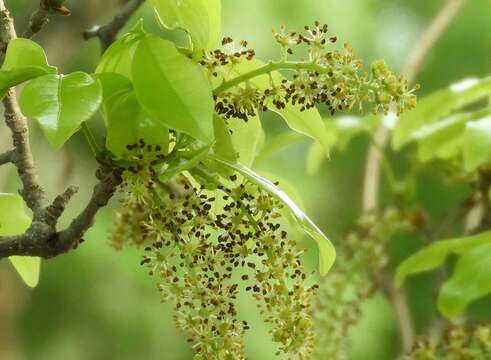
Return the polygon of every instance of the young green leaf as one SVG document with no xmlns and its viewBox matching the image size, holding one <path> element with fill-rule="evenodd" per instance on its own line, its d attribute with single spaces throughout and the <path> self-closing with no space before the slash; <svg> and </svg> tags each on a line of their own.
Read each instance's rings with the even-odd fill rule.
<svg viewBox="0 0 491 360">
<path fill-rule="evenodd" d="M 9 88 L 31 79 L 48 74 L 57 72 L 57 68 L 49 66 L 43 49 L 39 45 L 32 41 L 27 39 L 18 38 L 11 41 L 8 46 L 4 62 L 0 71 L 0 98 L 5 95 Z"/>
<path fill-rule="evenodd" d="M 154 36 L 148 36 L 141 40 L 135 52 L 132 73 L 135 91 L 139 101 L 154 118 L 168 127 L 185 133 L 206 143 L 211 143 L 213 139 L 213 122 L 214 104 L 210 85 L 200 66 L 178 52 L 174 44 Z"/>
<path fill-rule="evenodd" d="M 133 91 L 123 93 L 118 93 L 114 95 L 111 104 L 105 112 L 105 118 L 107 126 L 107 133 L 106 146 L 112 153 L 119 157 L 128 152 L 127 145 L 138 144 L 141 138 L 147 145 L 158 146 L 165 152 L 167 152 L 169 141 L 169 130 L 160 122 L 154 121 L 145 111 L 139 103 Z"/>
<path fill-rule="evenodd" d="M 438 299 L 438 307 L 441 313 L 448 318 L 452 318 L 458 315 L 472 302 L 491 293 L 491 243 L 475 247 L 467 251 L 461 255 L 450 278 L 441 287 Z"/>
<path fill-rule="evenodd" d="M 38 285 L 39 281 L 41 263 L 41 259 L 39 257 L 19 256 L 13 256 L 8 258 L 24 282 L 28 286 L 32 288 L 36 287 Z"/>
<path fill-rule="evenodd" d="M 220 36 L 221 28 L 221 0 L 149 0 L 154 8 L 158 18 L 162 25 L 170 29 L 181 28 L 188 32 L 194 46 L 195 50 L 200 51 L 204 49 L 213 49 L 217 44 Z"/>
<path fill-rule="evenodd" d="M 437 241 L 422 249 L 403 261 L 398 267 L 396 273 L 396 282 L 399 287 L 408 276 L 418 273 L 432 270 L 442 265 L 447 257 L 452 253 L 457 254 L 461 254 L 471 249 L 482 245 L 491 243 L 491 231 L 490 231 L 467 237 L 447 240 Z"/>
<path fill-rule="evenodd" d="M 103 73 L 107 72 L 120 74 L 130 79 L 132 75 L 132 63 L 135 50 L 138 45 L 140 40 L 144 38 L 146 34 L 144 30 L 142 20 L 136 24 L 132 30 L 113 43 L 104 53 L 96 69 L 96 73 Z"/>
<path fill-rule="evenodd" d="M 133 90 L 133 85 L 130 80 L 126 77 L 120 74 L 111 72 L 106 72 L 102 73 L 97 73 L 92 76 L 99 81 L 102 87 L 104 103 L 106 103 L 115 95 L 119 95 Z"/>
<path fill-rule="evenodd" d="M 20 98 L 20 104 L 22 111 L 25 115 L 38 121 L 46 137 L 51 145 L 56 148 L 60 148 L 79 128 L 81 124 L 90 118 L 98 109 L 102 102 L 102 88 L 99 82 L 86 73 L 78 72 L 66 76 L 62 75 L 47 75 L 37 78 L 25 86 Z"/>
<path fill-rule="evenodd" d="M 324 149 L 318 141 L 314 141 L 309 148 L 307 156 L 306 167 L 307 173 L 310 175 L 314 175 L 319 172 L 326 157 Z"/>
<path fill-rule="evenodd" d="M 425 162 L 438 158 L 443 159 L 447 159 L 459 153 L 462 137 L 468 118 L 468 114 L 456 114 L 445 119 L 422 127 L 413 133 L 412 138 L 418 142 L 418 154 L 420 161 Z"/>
<path fill-rule="evenodd" d="M 264 140 L 264 133 L 259 116 L 249 117 L 247 123 L 240 119 L 232 119 L 228 120 L 228 127 L 232 132 L 231 137 L 233 146 L 238 156 L 237 161 L 242 164 L 248 167 L 251 167 L 260 151 Z"/>
<path fill-rule="evenodd" d="M 392 145 L 395 150 L 398 150 L 413 140 L 414 133 L 418 131 L 423 125 L 431 124 L 459 109 L 488 95 L 491 91 L 491 78 L 485 78 L 480 80 L 476 79 L 468 79 L 452 85 L 445 89 L 435 92 L 419 101 L 416 108 L 401 115 L 394 130 L 392 140 Z"/>
<path fill-rule="evenodd" d="M 216 114 L 214 117 L 214 129 L 215 143 L 213 147 L 215 155 L 228 161 L 235 162 L 237 159 L 237 154 L 232 143 L 232 136 L 228 127 L 226 123 L 226 120 Z"/>
<path fill-rule="evenodd" d="M 9 236 L 23 234 L 31 224 L 31 220 L 25 212 L 22 198 L 16 194 L 8 194 L 0 193 L 0 222 L 0 236 Z M 20 257 L 17 256 L 8 258 L 26 284 L 31 287 L 35 287 L 38 283 L 40 268 L 40 259 L 33 257 Z"/>
<path fill-rule="evenodd" d="M 322 144 L 327 155 L 330 149 L 330 140 L 323 121 L 317 109 L 313 108 L 304 111 L 300 111 L 300 106 L 287 103 L 284 109 L 279 110 L 272 104 L 268 108 L 272 111 L 278 113 L 286 122 L 291 129 L 297 132 L 310 137 Z M 271 88 L 271 80 L 276 84 L 280 84 L 284 78 L 280 73 L 275 71 L 271 74 L 271 78 L 267 74 L 250 79 L 250 83 L 262 91 Z M 256 59 L 249 61 L 244 61 L 233 66 L 231 73 L 239 76 L 252 71 L 265 65 L 262 61 Z"/>
<path fill-rule="evenodd" d="M 315 224 L 295 203 L 286 193 L 282 191 L 270 181 L 259 175 L 243 165 L 230 163 L 217 158 L 215 160 L 220 163 L 233 169 L 250 181 L 256 184 L 285 204 L 291 211 L 298 223 L 306 233 L 316 241 L 319 251 L 319 270 L 321 275 L 327 274 L 335 261 L 336 253 L 334 247 L 327 237 L 323 233 Z"/>
<path fill-rule="evenodd" d="M 475 170 L 478 167 L 490 161 L 491 157 L 491 116 L 477 121 L 467 123 L 463 136 L 462 143 L 464 166 L 465 170 L 470 172 Z"/>
<path fill-rule="evenodd" d="M 0 217 L 0 236 L 9 236 L 22 234 L 31 225 L 31 220 L 27 214 L 25 213 L 23 200 L 18 194 L 10 194 L 0 193 L 0 214 L 2 214 Z"/>
</svg>

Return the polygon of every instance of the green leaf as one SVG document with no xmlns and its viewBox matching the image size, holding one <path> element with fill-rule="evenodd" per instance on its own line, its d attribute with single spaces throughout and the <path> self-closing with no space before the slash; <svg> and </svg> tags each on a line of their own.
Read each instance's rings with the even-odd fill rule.
<svg viewBox="0 0 491 360">
<path fill-rule="evenodd" d="M 99 82 L 86 73 L 78 72 L 66 76 L 62 75 L 47 75 L 37 78 L 25 86 L 20 98 L 20 104 L 22 111 L 25 115 L 38 121 L 46 137 L 51 145 L 56 148 L 60 148 L 79 128 L 81 124 L 90 118 L 98 109 L 102 101 L 102 88 Z"/>
<path fill-rule="evenodd" d="M 0 217 L 0 236 L 8 236 L 23 234 L 31 224 L 31 220 L 24 210 L 24 203 L 22 198 L 16 194 L 10 194 L 0 193 L 0 214 L 2 214 Z"/>
<path fill-rule="evenodd" d="M 27 39 L 18 38 L 11 41 L 8 46 L 5 60 L 0 71 L 0 98 L 2 98 L 10 88 L 28 80 L 48 74 L 57 72 L 57 68 L 49 66 L 43 49 L 39 45 L 32 41 Z"/>
<path fill-rule="evenodd" d="M 403 261 L 398 267 L 396 273 L 396 282 L 399 287 L 408 276 L 418 273 L 432 270 L 442 265 L 449 254 L 461 254 L 475 247 L 486 244 L 491 243 L 491 231 L 490 231 L 471 236 L 454 239 L 438 241 L 422 249 Z"/>
<path fill-rule="evenodd" d="M 418 154 L 420 161 L 425 162 L 432 160 L 436 158 L 445 159 L 451 158 L 459 153 L 463 133 L 469 118 L 468 114 L 456 114 L 435 123 L 423 126 L 418 130 L 413 133 L 412 138 L 418 142 Z"/>
<path fill-rule="evenodd" d="M 135 53 L 132 71 L 135 90 L 139 101 L 150 114 L 169 128 L 183 132 L 206 143 L 212 143 L 214 134 L 213 123 L 214 104 L 210 85 L 201 67 L 183 55 L 179 53 L 174 44 L 154 36 L 148 36 L 140 41 Z"/>
<path fill-rule="evenodd" d="M 117 73 L 131 79 L 132 73 L 132 67 L 134 52 L 138 45 L 140 40 L 144 38 L 146 34 L 144 30 L 142 21 L 139 21 L 132 30 L 116 41 L 105 51 L 96 69 L 96 73 Z"/>
<path fill-rule="evenodd" d="M 41 260 L 39 257 L 17 256 L 13 256 L 8 258 L 22 279 L 29 287 L 33 288 L 37 286 L 39 282 Z"/>
<path fill-rule="evenodd" d="M 150 0 L 162 25 L 170 29 L 181 28 L 188 32 L 196 50 L 211 49 L 215 48 L 219 40 L 221 29 L 221 0 Z"/>
<path fill-rule="evenodd" d="M 133 86 L 130 80 L 126 77 L 120 74 L 116 73 L 109 72 L 97 73 L 92 76 L 99 81 L 102 87 L 103 95 L 104 102 L 107 102 L 112 96 L 123 93 L 133 90 Z"/>
<path fill-rule="evenodd" d="M 474 122 L 467 122 L 462 141 L 462 146 L 464 165 L 465 170 L 470 172 L 475 170 L 478 167 L 490 161 L 491 157 L 491 116 Z"/>
<path fill-rule="evenodd" d="M 27 230 L 31 223 L 31 219 L 25 212 L 22 198 L 16 194 L 8 194 L 0 193 L 0 223 L 0 236 L 9 236 L 22 234 Z M 33 257 L 24 257 L 14 256 L 9 258 L 9 259 L 16 270 L 27 285 L 34 288 L 38 282 L 40 270 L 40 259 Z"/>
<path fill-rule="evenodd" d="M 491 243 L 473 248 L 461 255 L 456 265 L 452 275 L 441 287 L 438 299 L 438 307 L 441 313 L 448 318 L 452 318 L 458 315 L 472 302 L 491 293 Z"/>
<path fill-rule="evenodd" d="M 127 145 L 136 144 L 142 139 L 147 145 L 158 146 L 166 153 L 168 149 L 169 141 L 169 130 L 159 122 L 154 121 L 144 110 L 139 103 L 134 92 L 130 91 L 125 93 L 117 93 L 113 98 L 111 104 L 105 112 L 106 117 L 107 133 L 106 145 L 109 150 L 118 157 L 128 152 Z"/>
<path fill-rule="evenodd" d="M 326 156 L 323 146 L 318 142 L 313 142 L 309 149 L 307 156 L 307 160 L 306 165 L 308 175 L 313 175 L 317 174 L 320 170 L 323 163 L 326 158 Z"/>
<path fill-rule="evenodd" d="M 327 156 L 331 146 L 329 136 L 323 121 L 317 109 L 313 108 L 304 111 L 300 111 L 300 106 L 287 103 L 285 109 L 279 110 L 273 105 L 269 106 L 270 110 L 280 115 L 286 122 L 291 129 L 297 132 L 310 137 L 322 144 Z M 232 74 L 239 76 L 243 74 L 254 70 L 265 65 L 262 61 L 256 59 L 249 61 L 244 61 L 235 65 L 231 70 Z M 250 79 L 250 83 L 262 91 L 271 88 L 270 77 L 267 74 Z M 280 84 L 284 78 L 278 71 L 271 74 L 274 84 Z"/>
<path fill-rule="evenodd" d="M 220 163 L 233 169 L 250 181 L 258 185 L 282 202 L 290 209 L 296 220 L 305 232 L 316 241 L 319 251 L 319 270 L 321 275 L 327 274 L 335 261 L 336 253 L 334 247 L 327 237 L 323 233 L 315 224 L 295 203 L 286 193 L 281 190 L 270 181 L 254 172 L 248 168 L 238 163 L 234 164 L 217 158 L 215 160 Z"/>
<path fill-rule="evenodd" d="M 395 150 L 398 150 L 413 140 L 414 132 L 418 131 L 422 126 L 433 123 L 457 110 L 486 96 L 491 92 L 491 78 L 485 78 L 480 80 L 476 79 L 467 79 L 452 85 L 445 89 L 436 92 L 418 101 L 417 107 L 401 115 L 394 130 L 392 140 L 392 145 Z"/>
<path fill-rule="evenodd" d="M 228 127 L 226 123 L 226 120 L 216 115 L 214 117 L 214 127 L 215 143 L 213 148 L 215 155 L 228 161 L 235 162 L 237 159 L 237 154 L 232 143 L 232 136 Z"/>
<path fill-rule="evenodd" d="M 264 133 L 259 116 L 249 117 L 247 122 L 240 119 L 235 119 L 233 118 L 228 120 L 228 127 L 232 132 L 231 137 L 233 146 L 238 155 L 237 161 L 242 164 L 248 167 L 251 167 L 260 151 L 262 143 L 264 140 Z"/>
<path fill-rule="evenodd" d="M 186 156 L 182 155 L 170 163 L 168 167 L 165 170 L 158 178 L 162 181 L 167 181 L 176 175 L 184 171 L 188 171 L 194 168 L 204 160 L 206 159 L 210 152 L 211 146 L 205 146 L 205 147 L 196 151 L 190 153 Z"/>
</svg>

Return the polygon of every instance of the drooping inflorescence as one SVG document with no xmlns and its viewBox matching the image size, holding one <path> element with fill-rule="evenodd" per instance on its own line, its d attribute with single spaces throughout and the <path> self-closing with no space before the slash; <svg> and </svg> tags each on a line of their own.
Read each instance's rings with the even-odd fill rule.
<svg viewBox="0 0 491 360">
<path fill-rule="evenodd" d="M 247 42 L 241 40 L 239 48 L 235 48 L 233 40 L 226 37 L 223 42 L 224 50 L 215 50 L 204 55 L 200 62 L 210 75 L 211 80 L 217 85 L 214 93 L 217 112 L 229 118 L 239 118 L 247 121 L 248 117 L 253 116 L 259 111 L 265 111 L 269 108 L 284 109 L 287 104 L 297 105 L 303 111 L 322 104 L 326 106 L 329 112 L 363 110 L 366 103 L 375 111 L 386 113 L 392 108 L 398 113 L 415 106 L 416 98 L 404 77 L 393 75 L 383 60 L 372 63 L 370 72 L 363 72 L 363 62 L 356 57 L 352 48 L 345 43 L 343 50 L 326 48 L 337 42 L 337 37 L 327 35 L 328 27 L 317 22 L 313 27 L 305 26 L 305 33 L 287 32 L 282 28 L 280 32 L 274 32 L 274 38 L 283 50 L 282 60 L 265 64 L 255 60 L 255 51 L 247 48 Z M 301 44 L 307 47 L 307 58 L 299 61 L 288 60 Z M 288 70 L 293 73 L 289 79 L 279 74 L 278 70 Z"/>
<path fill-rule="evenodd" d="M 278 354 L 283 353 L 291 359 L 309 359 L 313 346 L 311 303 L 316 286 L 309 285 L 310 280 L 304 271 L 300 259 L 302 253 L 284 229 L 281 220 L 282 205 L 258 186 L 240 180 L 237 175 L 232 175 L 226 185 L 219 185 L 218 189 L 212 192 L 181 175 L 176 182 L 178 191 L 169 190 L 157 178 L 149 162 L 142 159 L 137 171 L 128 171 L 123 175 L 124 183 L 121 191 L 124 195 L 123 206 L 110 242 L 119 248 L 126 244 L 143 245 L 146 251 L 141 263 L 150 269 L 150 274 L 158 277 L 158 287 L 164 301 L 174 303 L 174 318 L 178 327 L 184 331 L 195 353 L 195 359 L 245 359 L 244 346 L 244 335 L 250 326 L 246 319 L 240 318 L 236 305 L 238 296 L 250 296 L 256 300 L 260 311 L 269 326 L 273 341 L 278 343 Z"/>
<path fill-rule="evenodd" d="M 380 288 L 380 281 L 378 277 L 385 269 L 389 261 L 387 246 L 391 238 L 397 233 L 412 231 L 420 225 L 415 219 L 419 212 L 404 212 L 394 208 L 389 208 L 377 214 L 369 214 L 362 217 L 357 224 L 357 231 L 353 231 L 346 237 L 346 241 L 338 246 L 338 260 L 329 275 L 321 281 L 319 290 L 314 303 L 314 326 L 316 337 L 314 359 L 321 359 L 346 360 L 350 358 L 350 329 L 360 321 L 362 315 L 361 310 L 362 303 L 373 296 Z"/>
</svg>

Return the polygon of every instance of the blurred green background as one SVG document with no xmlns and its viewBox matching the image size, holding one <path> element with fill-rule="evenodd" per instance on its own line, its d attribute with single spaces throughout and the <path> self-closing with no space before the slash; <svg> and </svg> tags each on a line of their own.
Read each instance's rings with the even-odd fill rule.
<svg viewBox="0 0 491 360">
<path fill-rule="evenodd" d="M 160 303 L 154 282 L 138 264 L 140 253 L 137 249 L 116 253 L 105 244 L 106 232 L 110 230 L 113 212 L 109 209 L 101 213 L 81 248 L 69 254 L 43 263 L 40 285 L 34 290 L 27 289 L 5 261 L 0 261 L 0 360 L 149 359 L 184 360 L 192 357 L 181 334 L 175 330 L 169 307 Z M 442 4 L 443 0 L 223 0 L 224 34 L 237 39 L 247 39 L 260 58 L 278 58 L 279 50 L 271 36 L 271 29 L 285 24 L 288 29 L 296 30 L 317 20 L 329 24 L 331 32 L 354 47 L 358 55 L 368 63 L 382 57 L 396 71 L 401 69 L 408 53 L 429 21 Z M 299 190 L 307 211 L 334 241 L 340 241 L 359 213 L 364 162 L 368 139 L 360 135 L 344 153 L 334 153 L 318 176 L 306 176 L 305 160 L 308 141 L 297 143 L 262 159 L 256 166 L 262 171 L 275 174 L 291 183 Z M 486 76 L 491 68 L 491 0 L 470 0 L 450 28 L 429 55 L 417 80 L 422 85 L 421 96 L 450 83 L 469 76 Z M 80 34 L 93 25 L 107 22 L 123 2 L 115 0 L 67 0 L 67 6 L 74 12 L 70 18 L 56 17 L 36 39 L 46 50 L 50 62 L 65 72 L 76 70 L 93 71 L 99 59 L 99 45 L 96 40 L 84 41 Z M 43 182 L 52 196 L 70 184 L 80 185 L 81 190 L 64 221 L 82 207 L 94 181 L 95 164 L 83 139 L 75 136 L 63 151 L 53 152 L 34 125 L 32 132 L 33 147 Z M 353 359 L 373 360 L 393 359 L 398 340 L 391 308 L 384 299 L 378 297 L 364 306 L 364 320 L 354 331 Z M 418 198 L 430 208 L 430 221 L 438 219 L 463 196 L 465 189 L 451 187 L 441 182 L 437 172 L 433 171 L 420 180 Z M 244 298 L 240 313 L 252 323 L 253 329 L 247 337 L 247 348 L 251 360 L 272 359 L 275 350 L 268 340 L 267 332 L 251 302 Z M 433 289 L 419 277 L 412 284 L 412 308 L 416 315 L 416 327 L 421 330 L 434 312 Z M 7 0 L 20 30 L 25 26 L 29 15 L 39 4 L 34 0 Z M 159 29 L 149 8 L 145 5 L 133 19 L 144 18 L 146 29 L 179 40 L 182 36 Z M 13 168 L 1 167 L 0 172 L 0 192 L 16 191 L 19 185 Z M 263 121 L 269 140 L 287 129 L 275 116 L 266 116 Z M 394 246 L 394 257 L 399 258 L 416 246 L 415 239 L 401 239 L 401 243 Z M 0 127 L 0 152 L 10 146 L 9 133 L 2 123 Z M 484 300 L 474 308 L 474 314 L 491 317 Z M 309 258 L 314 262 L 316 249 L 312 242 L 304 242 L 309 248 Z M 100 119 L 94 119 L 89 126 L 101 130 Z M 404 155 L 390 154 L 392 159 L 405 160 Z"/>
</svg>

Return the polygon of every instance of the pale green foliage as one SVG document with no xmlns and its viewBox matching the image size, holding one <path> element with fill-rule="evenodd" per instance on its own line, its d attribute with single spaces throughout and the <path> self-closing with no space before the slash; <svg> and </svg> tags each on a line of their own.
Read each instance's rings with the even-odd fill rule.
<svg viewBox="0 0 491 360">
<path fill-rule="evenodd" d="M 153 117 L 170 128 L 183 132 L 206 143 L 213 140 L 213 104 L 210 85 L 206 79 L 202 70 L 198 65 L 179 53 L 174 44 L 154 36 L 149 35 L 140 40 L 134 55 L 134 61 L 132 67 L 132 75 L 136 94 L 140 102 Z"/>
<path fill-rule="evenodd" d="M 409 275 L 432 270 L 442 265 L 447 257 L 451 254 L 462 254 L 474 248 L 491 242 L 491 232 L 486 232 L 471 236 L 455 239 L 437 241 L 414 254 L 399 265 L 397 270 L 396 279 L 398 284 L 401 285 Z"/>
<path fill-rule="evenodd" d="M 440 290 L 438 301 L 438 307 L 442 314 L 450 318 L 461 314 L 470 303 L 491 293 L 491 243 L 472 248 L 461 255 L 452 274 L 443 284 Z"/>
<path fill-rule="evenodd" d="M 470 172 L 482 165 L 488 164 L 491 160 L 491 117 L 488 117 L 480 119 L 476 121 L 467 123 L 463 134 L 462 145 L 464 168 Z"/>
<path fill-rule="evenodd" d="M 127 152 L 127 145 L 136 143 L 142 138 L 146 143 L 154 146 L 159 145 L 162 149 L 167 149 L 166 140 L 168 137 L 168 130 L 163 124 L 152 119 L 146 112 L 139 103 L 135 94 L 133 91 L 129 91 L 116 94 L 112 99 L 111 103 L 106 112 L 107 132 L 106 144 L 107 148 L 117 156 L 121 156 Z"/>
<path fill-rule="evenodd" d="M 396 280 L 399 285 L 409 276 L 421 272 L 433 270 L 443 265 L 447 257 L 452 254 L 459 254 L 459 259 L 452 274 L 441 287 L 438 300 L 438 306 L 443 315 L 447 317 L 454 317 L 462 312 L 472 301 L 491 293 L 491 288 L 488 286 L 491 262 L 489 260 L 489 251 L 491 243 L 491 233 L 490 231 L 463 238 L 439 241 L 435 242 L 424 248 L 401 263 L 397 269 Z"/>
<path fill-rule="evenodd" d="M 37 44 L 30 40 L 24 39 L 15 39 L 9 43 L 4 61 L 0 70 L 0 97 L 3 97 L 9 88 L 31 79 L 44 75 L 57 72 L 56 68 L 49 66 L 43 49 Z"/>
<path fill-rule="evenodd" d="M 54 148 L 60 148 L 80 127 L 82 123 L 90 119 L 97 111 L 102 102 L 102 88 L 99 82 L 86 73 L 78 72 L 66 76 L 62 75 L 46 75 L 29 82 L 21 93 L 20 104 L 23 114 L 38 121 L 47 139 Z"/>
<path fill-rule="evenodd" d="M 31 220 L 24 210 L 24 203 L 21 197 L 16 194 L 4 194 L 0 193 L 0 214 L 2 214 L 0 218 L 0 236 L 8 236 L 21 234 L 31 225 Z M 26 257 L 14 256 L 9 258 L 13 266 L 27 285 L 34 288 L 38 283 L 40 271 L 40 259 L 33 257 Z"/>
<path fill-rule="evenodd" d="M 143 30 L 143 23 L 139 21 L 133 28 L 133 29 L 124 35 L 118 40 L 113 43 L 104 53 L 96 69 L 96 73 L 117 73 L 131 79 L 132 73 L 132 65 L 134 52 L 141 39 L 146 36 Z"/>
<path fill-rule="evenodd" d="M 451 85 L 447 88 L 434 93 L 421 100 L 417 108 L 402 115 L 395 128 L 392 137 L 392 145 L 397 150 L 412 142 L 417 143 L 419 160 L 425 162 L 436 160 L 457 160 L 466 172 L 471 173 L 481 166 L 490 162 L 489 153 L 491 149 L 491 136 L 490 123 L 488 119 L 490 112 L 489 107 L 483 107 L 474 108 L 470 106 L 487 97 L 491 90 L 491 81 L 488 77 L 480 80 L 476 79 L 468 79 Z M 462 110 L 466 106 L 473 110 Z"/>
<path fill-rule="evenodd" d="M 215 47 L 219 40 L 221 29 L 221 0 L 150 0 L 155 10 L 156 14 L 162 25 L 170 29 L 181 28 L 188 32 L 196 51 L 200 52 L 205 49 L 210 49 Z"/>
</svg>

